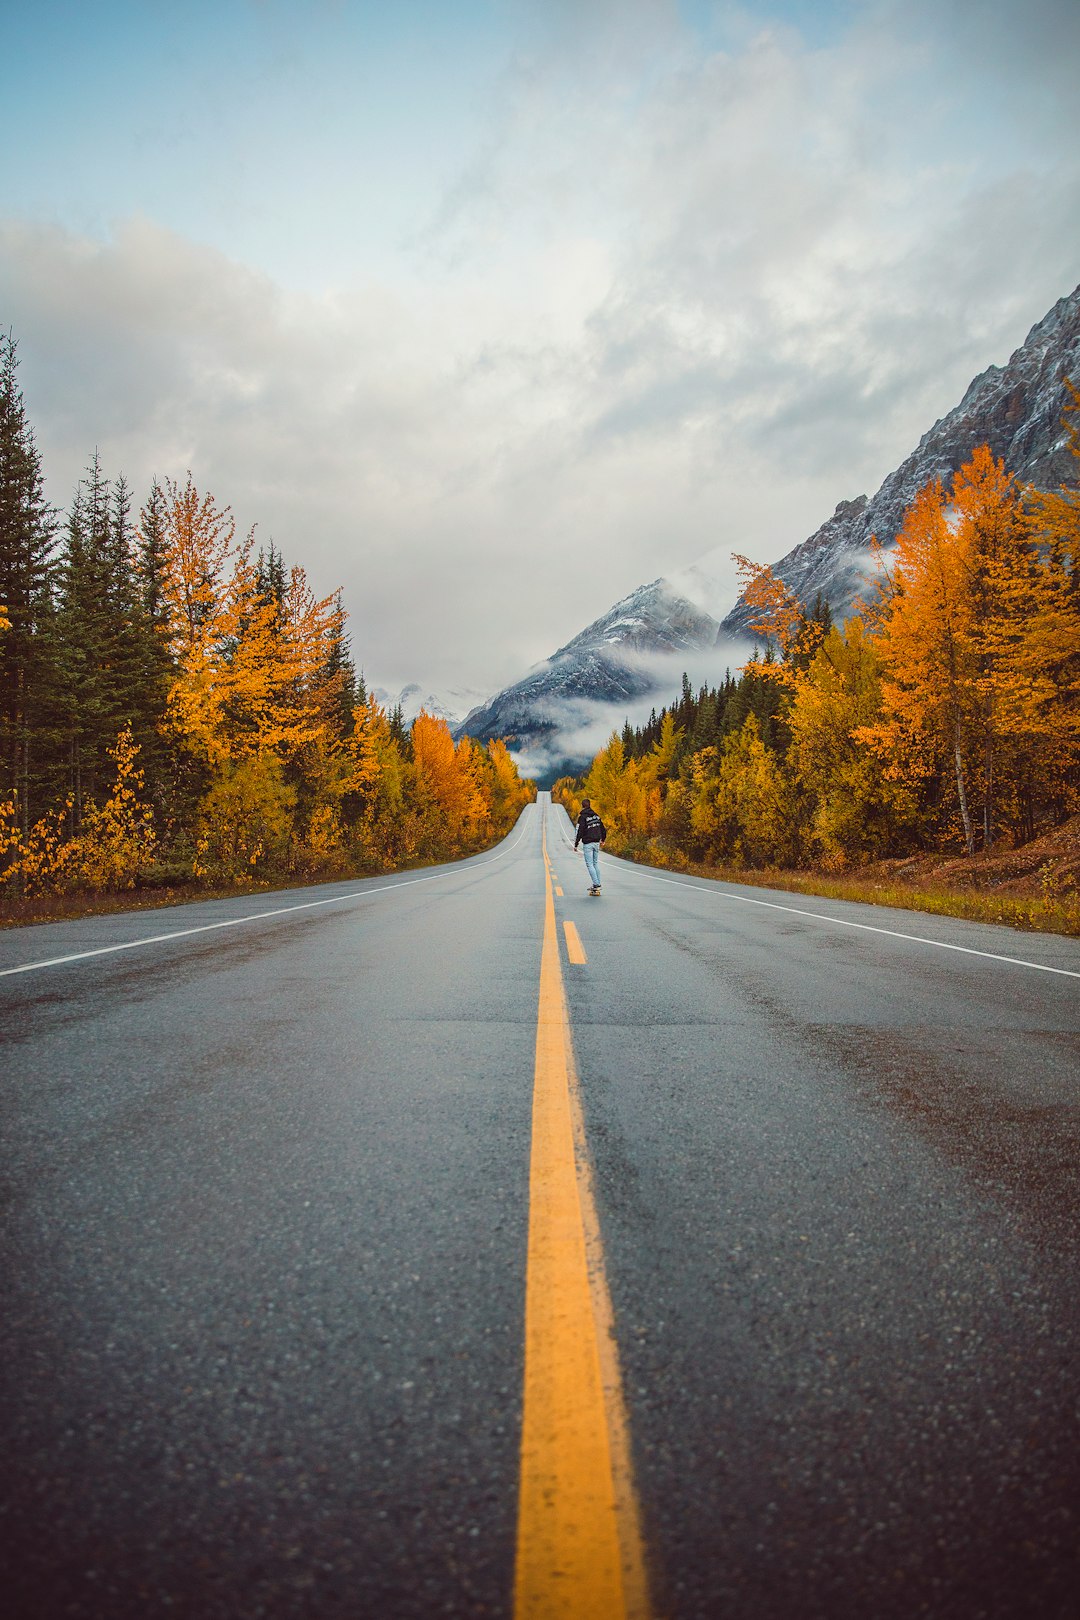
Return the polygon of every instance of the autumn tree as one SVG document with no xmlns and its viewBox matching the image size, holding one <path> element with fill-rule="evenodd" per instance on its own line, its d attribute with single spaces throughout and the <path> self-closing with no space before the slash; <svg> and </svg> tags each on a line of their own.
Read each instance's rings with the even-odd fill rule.
<svg viewBox="0 0 1080 1620">
<path fill-rule="evenodd" d="M 756 717 L 750 715 L 739 732 L 730 735 L 720 749 L 707 749 L 693 758 L 690 824 L 704 858 L 721 861 L 732 860 L 754 866 L 792 861 L 797 847 L 790 792 L 777 756 L 765 746 Z"/>
<path fill-rule="evenodd" d="M 490 739 L 486 746 L 486 758 L 489 781 L 490 816 L 494 832 L 501 835 L 509 831 L 523 808 L 533 797 L 533 786 L 522 779 L 505 743 L 499 739 Z"/>
<path fill-rule="evenodd" d="M 236 527 L 229 507 L 219 508 L 212 495 L 200 496 L 189 473 L 183 487 L 171 479 L 166 482 L 164 517 L 164 566 L 161 585 L 165 639 L 175 671 L 167 700 L 167 727 L 176 745 L 206 773 L 224 762 L 228 752 L 222 734 L 224 693 L 216 670 L 226 632 L 225 613 L 228 563 L 233 553 Z"/>
<path fill-rule="evenodd" d="M 878 636 L 884 671 L 881 718 L 860 730 L 860 737 L 879 753 L 891 778 L 913 785 L 927 782 L 948 763 L 965 847 L 970 855 L 976 850 L 976 814 L 983 847 L 990 847 L 995 833 L 995 807 L 1003 801 L 1015 815 L 1020 781 L 1056 758 L 1061 764 L 1076 746 L 1075 704 L 1069 701 L 1067 670 L 1075 670 L 1079 648 L 1073 574 L 1065 547 L 1040 546 L 1014 480 L 984 446 L 957 473 L 947 494 L 939 480 L 918 493 L 896 543 L 896 564 Z"/>
<path fill-rule="evenodd" d="M 485 822 L 485 805 L 474 763 L 472 740 L 465 737 L 456 748 L 446 722 L 421 712 L 411 727 L 413 795 L 422 822 L 424 846 L 430 853 L 444 838 L 455 844 L 469 846 Z"/>
<path fill-rule="evenodd" d="M 805 854 L 835 864 L 861 857 L 878 857 L 895 851 L 901 838 L 911 833 L 917 821 L 917 797 L 904 783 L 887 777 L 876 754 L 858 733 L 877 721 L 881 706 L 881 658 L 873 638 L 866 634 L 861 617 L 855 616 L 841 630 L 831 629 L 795 683 L 786 720 L 792 736 L 787 758 L 794 787 L 803 794 L 799 811 Z"/>
<path fill-rule="evenodd" d="M 967 588 L 965 560 L 949 526 L 943 485 L 938 479 L 919 492 L 908 511 L 896 542 L 896 561 L 890 591 L 889 610 L 880 636 L 885 672 L 882 718 L 861 732 L 861 738 L 878 751 L 894 779 L 921 782 L 932 776 L 946 759 L 951 759 L 965 846 L 973 854 L 975 845 L 969 802 L 970 753 L 976 726 L 973 652 L 970 644 L 971 603 Z"/>
<path fill-rule="evenodd" d="M 405 762 L 388 714 L 370 695 L 355 710 L 355 727 L 350 749 L 352 768 L 346 783 L 346 804 L 353 817 L 360 859 L 376 865 L 395 865 L 415 854 L 419 832 L 417 818 L 407 803 Z"/>
<path fill-rule="evenodd" d="M 765 641 L 767 651 L 777 650 L 781 665 L 804 668 L 832 624 L 828 605 L 819 593 L 813 609 L 808 613 L 797 596 L 768 565 L 757 564 L 737 553 L 732 555 L 742 582 L 742 598 L 750 613 L 748 621 L 750 630 Z M 756 658 L 750 661 L 752 666 L 774 668 L 771 657 L 767 661 Z"/>
<path fill-rule="evenodd" d="M 1019 740 L 1027 772 L 1020 785 L 1019 820 L 1023 835 L 1034 837 L 1037 800 L 1053 805 L 1058 820 L 1075 809 L 1080 798 L 1080 499 L 1080 391 L 1066 379 L 1071 400 L 1063 422 L 1076 467 L 1074 484 L 1047 491 L 1025 490 L 1025 513 L 1032 566 L 1014 583 L 1010 614 L 1013 630 L 1002 649 L 1009 678 L 1002 705 L 1002 726 Z"/>
</svg>

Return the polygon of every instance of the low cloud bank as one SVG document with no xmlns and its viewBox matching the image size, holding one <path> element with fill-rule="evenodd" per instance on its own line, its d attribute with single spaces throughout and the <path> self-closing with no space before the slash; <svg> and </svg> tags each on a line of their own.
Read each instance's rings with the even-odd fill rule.
<svg viewBox="0 0 1080 1620">
<path fill-rule="evenodd" d="M 628 720 L 632 727 L 644 726 L 652 712 L 672 707 L 679 699 L 684 671 L 694 689 L 721 684 L 729 672 L 735 675 L 751 655 L 751 642 L 732 638 L 711 649 L 684 654 L 637 655 L 619 661 L 637 676 L 645 675 L 655 683 L 645 695 L 612 701 L 549 697 L 535 703 L 533 710 L 537 733 L 523 737 L 520 746 L 510 746 L 522 774 L 543 781 L 563 771 L 578 773 Z"/>
</svg>

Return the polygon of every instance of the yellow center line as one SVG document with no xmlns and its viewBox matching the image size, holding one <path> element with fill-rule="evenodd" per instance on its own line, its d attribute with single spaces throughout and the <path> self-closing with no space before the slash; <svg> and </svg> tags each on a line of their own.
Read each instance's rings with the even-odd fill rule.
<svg viewBox="0 0 1080 1620">
<path fill-rule="evenodd" d="M 649 1608 L 620 1374 L 581 1115 L 564 992 L 551 884 L 546 884 L 534 1084 L 525 1327 L 524 1401 L 514 1606 L 516 1620 L 647 1620 Z M 542 846 L 547 862 L 546 826 Z"/>
<path fill-rule="evenodd" d="M 567 918 L 563 924 L 566 939 L 568 958 L 571 963 L 577 965 L 587 964 L 587 957 L 575 923 Z"/>
</svg>

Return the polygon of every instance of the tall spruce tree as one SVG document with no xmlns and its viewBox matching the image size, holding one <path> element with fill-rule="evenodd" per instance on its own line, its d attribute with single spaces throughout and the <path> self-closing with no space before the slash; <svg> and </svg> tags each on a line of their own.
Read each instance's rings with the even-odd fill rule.
<svg viewBox="0 0 1080 1620">
<path fill-rule="evenodd" d="M 52 630 L 51 574 L 56 515 L 45 499 L 42 467 L 17 379 L 17 343 L 11 332 L 0 334 L 0 598 L 8 623 L 0 635 L 0 793 L 16 796 L 24 832 L 44 807 L 49 760 L 40 757 L 37 745 L 55 681 L 56 643 Z"/>
<path fill-rule="evenodd" d="M 150 799 L 160 807 L 166 804 L 171 784 L 170 755 L 162 727 L 173 665 L 168 648 L 168 613 L 165 589 L 167 558 L 166 497 L 156 478 L 140 513 L 133 544 L 133 572 L 135 588 L 134 620 L 137 627 L 140 705 L 135 734 L 142 750 L 139 760 Z"/>
<path fill-rule="evenodd" d="M 109 753 L 122 729 L 129 727 L 140 749 L 153 744 L 164 706 L 165 693 L 152 625 L 144 612 L 129 488 L 122 475 L 111 483 L 103 473 L 97 451 L 72 503 L 60 573 L 59 623 L 62 633 L 68 779 L 78 818 L 86 798 L 97 799 L 110 782 L 113 768 Z"/>
<path fill-rule="evenodd" d="M 77 825 L 85 799 L 96 793 L 99 756 L 104 754 L 107 702 L 109 606 L 107 592 L 108 491 L 96 452 L 90 469 L 77 488 L 68 514 L 63 551 L 59 567 L 58 620 L 62 645 L 63 695 L 67 791 L 74 797 Z"/>
</svg>

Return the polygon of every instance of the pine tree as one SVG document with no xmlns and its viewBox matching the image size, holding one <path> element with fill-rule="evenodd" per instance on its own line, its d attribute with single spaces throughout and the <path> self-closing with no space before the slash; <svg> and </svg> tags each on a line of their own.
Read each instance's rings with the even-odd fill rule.
<svg viewBox="0 0 1080 1620">
<path fill-rule="evenodd" d="M 97 451 L 73 501 L 60 568 L 59 624 L 63 639 L 64 705 L 69 791 L 74 795 L 77 824 L 85 798 L 96 799 L 112 776 L 111 752 L 121 731 L 130 727 L 137 749 L 153 737 L 161 714 L 163 693 L 146 685 L 152 635 L 141 606 L 129 488 L 122 476 L 112 483 L 105 477 Z"/>
<path fill-rule="evenodd" d="M 174 667 L 168 651 L 168 615 L 165 591 L 167 551 L 165 494 L 155 478 L 141 511 L 133 541 L 134 621 L 137 628 L 138 682 L 141 698 L 139 734 L 142 765 L 148 794 L 154 805 L 172 807 L 172 757 L 162 729 Z"/>
<path fill-rule="evenodd" d="M 141 607 L 151 626 L 164 643 L 167 636 L 168 618 L 165 587 L 168 543 L 166 497 L 158 481 L 154 478 L 148 497 L 141 510 L 136 541 L 136 576 L 138 580 Z"/>
<path fill-rule="evenodd" d="M 45 500 L 42 468 L 17 379 L 17 343 L 10 332 L 0 336 L 0 599 L 8 625 L 0 639 L 0 792 L 16 796 L 18 819 L 24 833 L 43 808 L 50 761 L 39 758 L 36 743 L 56 680 L 56 641 L 52 632 L 51 574 L 56 515 Z"/>
<path fill-rule="evenodd" d="M 84 802 L 97 795 L 99 768 L 107 766 L 106 748 L 116 737 L 108 735 L 111 715 L 111 654 L 112 604 L 109 599 L 109 485 L 102 472 L 98 452 L 76 490 L 68 516 L 63 550 L 58 572 L 58 623 L 62 639 L 63 699 L 67 787 L 75 802 L 75 824 L 78 828 Z"/>
</svg>

